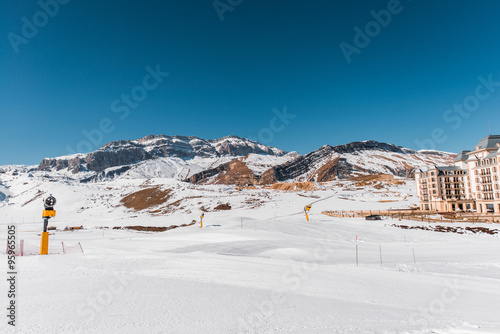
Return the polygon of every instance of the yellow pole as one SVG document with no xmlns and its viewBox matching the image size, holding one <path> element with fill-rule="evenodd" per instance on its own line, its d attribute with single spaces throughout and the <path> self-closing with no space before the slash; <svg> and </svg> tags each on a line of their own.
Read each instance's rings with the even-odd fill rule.
<svg viewBox="0 0 500 334">
<path fill-rule="evenodd" d="M 203 228 L 203 223 L 204 213 L 202 213 L 200 217 L 200 228 Z"/>
<path fill-rule="evenodd" d="M 44 220 L 43 231 L 41 234 L 41 240 L 40 251 L 40 255 L 48 255 L 49 234 L 48 229 L 48 222 L 49 218 L 45 215 L 43 216 Z"/>
<path fill-rule="evenodd" d="M 41 237 L 40 255 L 46 255 L 48 254 L 49 236 L 49 232 L 42 232 Z"/>
</svg>

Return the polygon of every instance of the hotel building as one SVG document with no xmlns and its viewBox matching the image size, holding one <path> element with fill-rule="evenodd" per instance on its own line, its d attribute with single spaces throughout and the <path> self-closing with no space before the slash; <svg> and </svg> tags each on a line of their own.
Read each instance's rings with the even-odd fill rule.
<svg viewBox="0 0 500 334">
<path fill-rule="evenodd" d="M 500 136 L 496 135 L 490 135 L 480 140 L 472 151 L 463 151 L 458 154 L 453 166 L 436 166 L 424 170 L 418 169 L 415 174 L 417 193 L 420 200 L 420 210 L 444 212 L 469 211 L 481 213 L 500 213 Z"/>
</svg>

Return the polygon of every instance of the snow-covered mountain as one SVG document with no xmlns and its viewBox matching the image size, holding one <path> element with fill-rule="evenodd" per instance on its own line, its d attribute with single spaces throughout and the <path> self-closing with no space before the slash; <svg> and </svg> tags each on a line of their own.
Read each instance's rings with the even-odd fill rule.
<svg viewBox="0 0 500 334">
<path fill-rule="evenodd" d="M 354 142 L 348 144 L 335 146 L 326 145 L 314 151 L 302 156 L 297 156 L 281 164 L 272 167 L 260 174 L 250 175 L 249 170 L 245 168 L 244 159 L 238 162 L 227 163 L 191 176 L 188 180 L 193 183 L 208 183 L 231 184 L 237 183 L 264 184 L 287 181 L 311 181 L 322 182 L 331 181 L 336 178 L 344 179 L 361 175 L 374 174 L 384 174 L 407 177 L 412 176 L 415 168 L 437 165 L 450 164 L 456 155 L 451 153 L 435 151 L 416 151 L 391 144 L 370 141 Z M 240 183 L 234 175 L 243 174 L 243 178 Z"/>
<path fill-rule="evenodd" d="M 335 146 L 326 145 L 317 150 L 296 158 L 295 160 L 274 167 L 262 174 L 261 183 L 272 183 L 282 181 L 314 181 L 321 182 L 330 181 L 337 177 L 340 179 L 369 174 L 384 174 L 407 177 L 413 175 L 415 168 L 439 165 L 446 165 L 452 163 L 457 154 L 437 151 L 416 151 L 396 145 L 369 140 L 370 141 L 356 142 Z"/>
<path fill-rule="evenodd" d="M 64 174 L 80 174 L 77 178 L 89 180 L 108 179 L 127 173 L 129 178 L 140 177 L 161 177 L 184 178 L 190 175 L 232 160 L 236 157 L 252 154 L 257 154 L 275 157 L 285 156 L 286 152 L 274 147 L 267 146 L 247 139 L 234 136 L 229 136 L 219 139 L 207 140 L 191 136 L 179 136 L 151 135 L 137 140 L 125 140 L 115 141 L 105 145 L 96 151 L 85 154 L 78 154 L 53 158 L 45 158 L 38 167 L 38 171 L 57 172 Z"/>
<path fill-rule="evenodd" d="M 120 178 L 130 179 L 171 178 L 199 184 L 209 184 L 254 185 L 288 181 L 310 181 L 323 182 L 369 174 L 386 174 L 396 176 L 412 176 L 415 168 L 451 164 L 456 154 L 437 151 L 416 151 L 399 146 L 370 140 L 334 146 L 326 145 L 301 157 L 296 151 L 288 153 L 278 148 L 264 145 L 257 142 L 235 136 L 230 136 L 218 139 L 207 140 L 191 136 L 177 136 L 151 135 L 140 139 L 114 141 L 93 152 L 53 158 L 45 158 L 35 170 L 57 178 L 61 177 L 74 179 L 85 182 L 104 181 Z"/>
</svg>

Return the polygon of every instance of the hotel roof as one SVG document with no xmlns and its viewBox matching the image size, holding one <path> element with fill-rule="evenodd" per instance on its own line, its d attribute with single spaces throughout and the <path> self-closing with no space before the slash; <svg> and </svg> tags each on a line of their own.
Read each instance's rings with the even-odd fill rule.
<svg viewBox="0 0 500 334">
<path fill-rule="evenodd" d="M 479 142 L 476 146 L 476 150 L 479 150 L 493 148 L 497 148 L 499 143 L 500 143 L 500 135 L 489 135 L 479 141 Z"/>
</svg>

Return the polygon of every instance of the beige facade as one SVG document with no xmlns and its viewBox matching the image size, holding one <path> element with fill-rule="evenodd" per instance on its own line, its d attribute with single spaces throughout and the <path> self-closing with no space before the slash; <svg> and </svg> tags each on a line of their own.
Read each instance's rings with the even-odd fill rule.
<svg viewBox="0 0 500 334">
<path fill-rule="evenodd" d="M 420 209 L 425 210 L 442 212 L 469 211 L 481 213 L 500 213 L 500 136 L 494 136 L 490 135 L 480 140 L 473 151 L 462 151 L 457 157 L 453 166 L 438 166 L 425 170 L 417 170 L 415 176 L 418 196 L 420 200 Z"/>
</svg>

